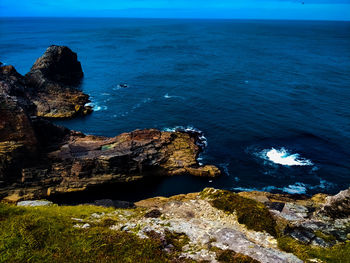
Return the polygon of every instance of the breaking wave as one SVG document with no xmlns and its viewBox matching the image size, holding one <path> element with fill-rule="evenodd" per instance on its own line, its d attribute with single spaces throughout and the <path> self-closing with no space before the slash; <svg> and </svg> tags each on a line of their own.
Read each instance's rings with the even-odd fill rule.
<svg viewBox="0 0 350 263">
<path fill-rule="evenodd" d="M 266 149 L 259 153 L 258 155 L 262 158 L 269 161 L 273 162 L 273 163 L 282 165 L 287 166 L 312 166 L 313 164 L 310 160 L 303 158 L 297 153 L 292 154 L 289 151 L 284 148 L 277 149 L 273 148 L 269 149 Z"/>
</svg>

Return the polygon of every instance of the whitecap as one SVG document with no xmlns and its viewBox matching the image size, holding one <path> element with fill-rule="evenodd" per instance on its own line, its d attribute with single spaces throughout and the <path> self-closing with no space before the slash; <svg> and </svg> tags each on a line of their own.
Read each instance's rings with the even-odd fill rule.
<svg viewBox="0 0 350 263">
<path fill-rule="evenodd" d="M 184 97 L 180 96 L 176 96 L 174 95 L 170 96 L 167 92 L 163 97 L 167 99 L 175 98 L 184 99 Z"/>
<path fill-rule="evenodd" d="M 290 194 L 305 194 L 307 190 L 306 185 L 302 183 L 298 182 L 293 185 L 289 185 L 288 187 L 284 187 L 283 186 L 282 191 L 286 192 Z"/>
<path fill-rule="evenodd" d="M 311 161 L 301 157 L 298 153 L 292 154 L 288 152 L 285 148 L 275 149 L 276 148 L 272 148 L 267 150 L 263 150 L 260 155 L 265 159 L 270 161 L 276 164 L 280 164 L 286 166 L 310 166 L 314 164 Z"/>
</svg>

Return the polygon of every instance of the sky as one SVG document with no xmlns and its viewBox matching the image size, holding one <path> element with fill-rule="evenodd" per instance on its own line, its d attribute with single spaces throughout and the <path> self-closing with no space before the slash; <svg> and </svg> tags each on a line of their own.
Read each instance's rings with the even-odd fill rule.
<svg viewBox="0 0 350 263">
<path fill-rule="evenodd" d="M 290 19 L 313 20 L 350 20 L 350 0 L 0 0 L 0 16 L 3 17 L 98 17 L 134 17 L 157 18 L 221 18 L 228 19 Z"/>
</svg>

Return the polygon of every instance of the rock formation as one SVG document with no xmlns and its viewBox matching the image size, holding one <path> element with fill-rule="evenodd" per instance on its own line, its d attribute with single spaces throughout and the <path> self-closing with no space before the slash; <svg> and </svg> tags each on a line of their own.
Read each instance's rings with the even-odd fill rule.
<svg viewBox="0 0 350 263">
<path fill-rule="evenodd" d="M 40 116 L 50 118 L 70 118 L 79 115 L 85 115 L 91 112 L 91 107 L 84 105 L 89 102 L 89 96 L 85 94 L 78 89 L 78 86 L 83 76 L 82 68 L 80 63 L 77 59 L 77 54 L 71 51 L 68 47 L 62 46 L 56 46 L 54 45 L 49 47 L 43 55 L 39 58 L 36 61 L 29 72 L 25 76 L 25 80 L 26 84 L 29 88 L 28 93 L 31 99 L 37 107 L 37 116 Z"/>
<path fill-rule="evenodd" d="M 203 146 L 200 142 L 200 134 L 195 132 L 162 132 L 154 129 L 133 131 L 111 138 L 88 135 L 57 126 L 42 117 L 72 117 L 78 114 L 86 114 L 90 109 L 84 106 L 88 100 L 88 96 L 70 86 L 78 83 L 83 75 L 80 64 L 77 60 L 76 54 L 66 47 L 51 46 L 35 63 L 30 71 L 24 78 L 11 66 L 0 66 L 0 198 L 5 198 L 10 201 L 43 197 L 56 193 L 83 190 L 92 185 L 114 182 L 125 182 L 139 179 L 148 176 L 162 176 L 184 174 L 190 174 L 196 176 L 216 176 L 220 174 L 220 170 L 212 165 L 201 166 L 197 161 L 197 157 Z"/>
<path fill-rule="evenodd" d="M 60 193 L 85 190 L 88 186 L 114 182 L 128 182 L 150 176 L 166 176 L 184 174 L 199 176 L 217 176 L 221 172 L 214 166 L 208 165 L 203 167 L 199 165 L 196 159 L 201 149 L 197 144 L 198 138 L 194 133 L 174 132 L 161 132 L 155 129 L 145 130 L 138 130 L 111 138 L 88 135 L 58 127 L 40 120 L 32 122 L 38 135 L 41 152 L 40 163 L 33 167 L 26 167 L 22 169 L 21 174 L 16 183 L 3 188 L 0 193 L 6 200 L 13 201 L 43 197 L 56 193 Z M 49 130 L 50 137 L 45 136 Z"/>
</svg>

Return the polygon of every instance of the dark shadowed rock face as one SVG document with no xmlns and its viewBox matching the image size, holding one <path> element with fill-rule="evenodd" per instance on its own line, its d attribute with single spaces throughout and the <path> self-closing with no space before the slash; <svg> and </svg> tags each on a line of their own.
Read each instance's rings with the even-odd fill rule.
<svg viewBox="0 0 350 263">
<path fill-rule="evenodd" d="M 41 86 L 43 85 L 42 80 L 46 81 L 55 82 L 64 85 L 77 85 L 82 80 L 83 74 L 81 63 L 77 59 L 77 54 L 71 51 L 67 46 L 61 46 L 51 45 L 41 57 L 36 60 L 30 71 L 27 75 L 33 77 L 28 79 L 34 81 L 36 85 Z"/>
<path fill-rule="evenodd" d="M 35 133 L 31 124 L 30 115 L 35 114 L 35 105 L 30 101 L 26 95 L 23 77 L 15 70 L 13 66 L 0 66 L 0 181 L 0 185 L 5 182 L 12 182 L 17 180 L 21 169 L 36 159 L 37 145 L 37 141 Z"/>
<path fill-rule="evenodd" d="M 84 105 L 89 102 L 89 96 L 80 91 L 77 87 L 79 84 L 83 76 L 82 68 L 80 63 L 77 59 L 77 54 L 71 51 L 68 47 L 62 46 L 56 46 L 54 45 L 49 47 L 43 55 L 39 58 L 36 61 L 29 72 L 25 76 L 25 82 L 28 87 L 29 95 L 31 99 L 37 107 L 37 115 L 40 116 L 50 118 L 70 118 L 79 115 L 84 115 L 91 112 L 91 107 Z"/>
</svg>

